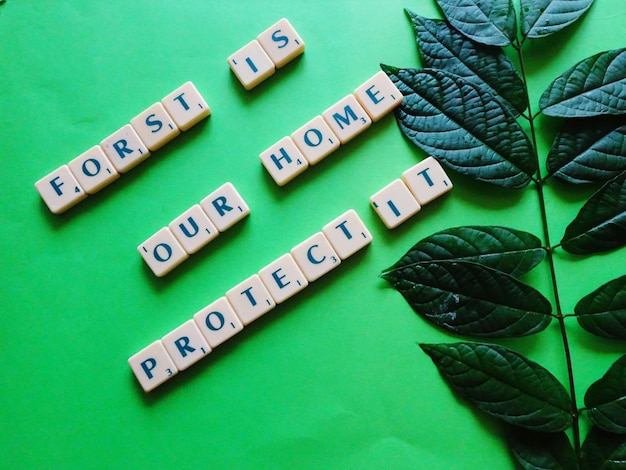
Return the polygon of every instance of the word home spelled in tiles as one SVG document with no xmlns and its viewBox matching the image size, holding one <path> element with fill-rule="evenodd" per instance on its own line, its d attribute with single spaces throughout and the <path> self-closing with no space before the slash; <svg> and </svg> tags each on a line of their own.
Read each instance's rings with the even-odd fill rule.
<svg viewBox="0 0 626 470">
<path fill-rule="evenodd" d="M 354 210 L 349 210 L 325 225 L 322 230 L 309 237 L 264 267 L 257 273 L 245 279 L 227 291 L 224 295 L 196 313 L 193 317 L 160 339 L 155 341 L 129 358 L 128 363 L 144 391 L 149 392 L 180 372 L 206 356 L 215 348 L 244 329 L 248 325 L 304 289 L 313 282 L 337 267 L 343 261 L 371 243 L 372 235 Z"/>
<path fill-rule="evenodd" d="M 246 90 L 250 90 L 274 74 L 276 69 L 284 66 L 289 62 L 304 52 L 305 44 L 288 20 L 283 18 L 260 34 L 256 38 L 228 57 L 227 61 L 232 71 Z"/>
<path fill-rule="evenodd" d="M 211 110 L 192 82 L 187 82 L 148 108 L 134 118 L 127 124 L 106 138 L 98 145 L 94 146 L 71 161 L 67 165 L 63 165 L 36 182 L 35 187 L 52 213 L 61 214 L 88 196 L 97 192 L 119 178 L 120 174 L 128 171 L 145 160 L 155 151 L 180 134 L 210 115 Z"/>
<path fill-rule="evenodd" d="M 138 251 L 155 275 L 159 277 L 164 276 L 219 235 L 247 216 L 250 212 L 249 207 L 231 183 L 225 183 L 196 204 L 188 209 L 137 247 Z"/>
<path fill-rule="evenodd" d="M 314 165 L 369 128 L 372 123 L 378 121 L 401 103 L 403 95 L 383 71 L 377 73 L 356 89 L 353 94 L 348 95 L 299 128 L 290 135 L 282 138 L 259 155 L 260 160 L 277 185 L 281 187 L 309 168 L 310 165 Z"/>
</svg>

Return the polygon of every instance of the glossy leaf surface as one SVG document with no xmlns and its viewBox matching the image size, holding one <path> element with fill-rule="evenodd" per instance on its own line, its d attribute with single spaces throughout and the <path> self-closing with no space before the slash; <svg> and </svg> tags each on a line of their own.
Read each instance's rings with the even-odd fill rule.
<svg viewBox="0 0 626 470">
<path fill-rule="evenodd" d="M 600 428 L 611 433 L 626 434 L 626 356 L 623 356 L 616 361 L 602 378 L 592 384 L 587 391 L 584 398 L 585 404 L 588 409 L 589 417 L 594 424 Z"/>
<path fill-rule="evenodd" d="M 626 276 L 622 276 L 603 285 L 579 301 L 575 308 L 575 312 L 579 323 L 584 329 L 596 335 L 613 339 L 619 339 L 626 340 Z"/>
<path fill-rule="evenodd" d="M 581 453 L 581 470 L 622 470 L 626 468 L 626 436 L 610 433 L 594 427 L 589 432 L 582 446 Z"/>
<path fill-rule="evenodd" d="M 543 433 L 531 432 L 521 429 L 517 429 L 510 432 L 508 436 L 508 443 L 514 457 L 519 466 L 524 470 L 578 470 L 577 457 L 567 436 L 564 432 L 554 433 Z"/>
<path fill-rule="evenodd" d="M 522 37 L 527 38 L 540 38 L 548 36 L 560 31 L 573 23 L 581 17 L 591 6 L 594 0 L 521 0 L 520 16 Z"/>
</svg>

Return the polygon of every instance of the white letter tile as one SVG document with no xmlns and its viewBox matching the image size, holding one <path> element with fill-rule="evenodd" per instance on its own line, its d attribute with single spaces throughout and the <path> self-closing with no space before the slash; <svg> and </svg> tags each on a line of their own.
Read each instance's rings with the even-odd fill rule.
<svg viewBox="0 0 626 470">
<path fill-rule="evenodd" d="M 193 318 L 205 338 L 211 347 L 214 348 L 226 341 L 243 329 L 243 325 L 225 296 L 221 297 L 195 314 Z"/>
<path fill-rule="evenodd" d="M 177 374 L 178 371 L 173 361 L 167 353 L 165 348 L 159 339 L 157 340 L 128 359 L 128 362 L 132 370 L 145 392 L 149 392 L 169 379 L 173 376 Z"/>
<path fill-rule="evenodd" d="M 152 151 L 154 151 L 160 148 L 180 134 L 180 131 L 161 103 L 159 102 L 154 104 L 131 120 L 130 123 L 145 145 Z"/>
<path fill-rule="evenodd" d="M 372 240 L 372 235 L 365 226 L 362 221 L 354 210 L 349 210 L 323 227 L 322 231 L 341 259 L 344 260 L 369 244 Z"/>
<path fill-rule="evenodd" d="M 434 157 L 429 157 L 407 170 L 402 174 L 402 178 L 419 203 L 424 205 L 452 189 L 452 183 L 438 161 Z"/>
<path fill-rule="evenodd" d="M 220 232 L 224 231 L 231 227 L 236 223 L 246 217 L 251 212 L 248 206 L 232 184 L 229 182 L 223 185 L 204 198 L 200 203 L 203 209 Z"/>
<path fill-rule="evenodd" d="M 237 315 L 245 326 L 247 325 L 272 309 L 277 305 L 261 280 L 259 276 L 255 274 L 226 292 L 226 297 L 234 309 Z"/>
<path fill-rule="evenodd" d="M 391 229 L 396 227 L 420 211 L 421 207 L 413 195 L 401 179 L 396 179 L 379 191 L 370 197 L 370 203 L 387 228 Z"/>
<path fill-rule="evenodd" d="M 171 231 L 187 253 L 192 254 L 197 252 L 212 240 L 220 233 L 198 203 L 172 221 L 168 226 Z"/>
<path fill-rule="evenodd" d="M 87 194 L 79 184 L 67 165 L 63 165 L 39 180 L 35 183 L 35 187 L 52 213 L 59 214 L 65 211 L 87 197 Z"/>
<path fill-rule="evenodd" d="M 291 254 L 309 282 L 313 282 L 341 264 L 341 260 L 331 245 L 322 232 L 318 232 L 296 246 L 291 250 Z"/>
<path fill-rule="evenodd" d="M 190 80 L 163 98 L 162 103 L 168 113 L 172 118 L 179 129 L 185 131 L 210 115 L 211 111 L 208 105 Z"/>
<path fill-rule="evenodd" d="M 305 44 L 296 31 L 287 19 L 283 18 L 263 32 L 257 36 L 257 40 L 263 48 L 277 68 L 282 67 L 295 58 L 304 52 Z"/>
<path fill-rule="evenodd" d="M 174 362 L 178 370 L 181 371 L 186 369 L 207 355 L 211 352 L 211 348 L 208 344 L 193 320 L 188 320 L 176 329 L 164 336 L 161 340 L 168 354 Z"/>
<path fill-rule="evenodd" d="M 378 121 L 401 103 L 403 96 L 384 71 L 380 71 L 354 91 L 354 95 L 374 122 Z"/>
<path fill-rule="evenodd" d="M 293 296 L 309 285 L 308 281 L 290 254 L 285 254 L 267 266 L 260 270 L 259 276 L 277 304 L 281 303 Z"/>
<path fill-rule="evenodd" d="M 123 127 L 102 141 L 100 144 L 103 150 L 111 162 L 120 173 L 125 173 L 149 157 L 151 153 L 141 140 L 131 125 L 128 124 Z"/>
<path fill-rule="evenodd" d="M 306 170 L 309 166 L 308 162 L 295 145 L 290 137 L 285 137 L 260 154 L 259 157 L 266 169 L 275 181 L 277 185 L 282 186 Z"/>
<path fill-rule="evenodd" d="M 310 164 L 314 165 L 336 150 L 340 145 L 340 141 L 330 128 L 324 119 L 320 115 L 316 117 L 301 127 L 291 134 L 291 138 Z"/>
<path fill-rule="evenodd" d="M 275 66 L 260 44 L 255 39 L 249 43 L 228 57 L 227 61 L 231 69 L 242 84 L 246 90 L 250 90 L 275 73 Z"/>
<path fill-rule="evenodd" d="M 189 256 L 177 240 L 168 227 L 164 227 L 143 243 L 137 247 L 137 249 L 145 261 L 157 277 L 164 276 L 188 258 Z"/>
<path fill-rule="evenodd" d="M 115 180 L 119 178 L 119 173 L 105 155 L 101 147 L 97 144 L 68 163 L 68 165 L 71 171 L 74 175 L 83 189 L 89 194 L 94 194 Z"/>
<path fill-rule="evenodd" d="M 343 145 L 364 131 L 371 125 L 372 121 L 370 117 L 352 94 L 350 94 L 323 112 L 322 116 Z"/>
</svg>

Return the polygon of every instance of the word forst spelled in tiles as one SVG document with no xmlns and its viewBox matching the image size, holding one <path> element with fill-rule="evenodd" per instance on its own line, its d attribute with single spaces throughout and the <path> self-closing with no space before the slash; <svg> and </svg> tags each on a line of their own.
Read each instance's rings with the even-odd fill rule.
<svg viewBox="0 0 626 470">
<path fill-rule="evenodd" d="M 35 183 L 35 187 L 50 210 L 57 214 L 62 213 L 88 196 L 97 192 L 146 159 L 155 151 L 211 114 L 211 110 L 192 82 L 187 82 L 148 108 L 134 118 L 126 125 L 68 163 L 50 173 Z"/>
<path fill-rule="evenodd" d="M 304 52 L 305 44 L 288 20 L 283 18 L 260 34 L 256 38 L 228 57 L 227 61 L 231 69 L 246 90 L 250 90 L 275 73 L 276 69 L 282 67 Z"/>
<path fill-rule="evenodd" d="M 193 317 L 160 339 L 155 341 L 128 359 L 128 363 L 145 392 L 149 392 L 170 378 L 206 356 L 215 348 L 244 329 L 249 324 L 304 289 L 313 282 L 340 265 L 342 261 L 371 243 L 373 237 L 354 210 L 349 210 L 324 226 L 321 230 L 297 245 L 261 270 L 230 289 L 221 297 L 196 313 Z"/>
<path fill-rule="evenodd" d="M 284 137 L 259 155 L 261 162 L 277 184 L 281 187 L 306 170 L 310 165 L 314 165 L 369 128 L 372 123 L 378 121 L 401 103 L 403 95 L 383 71 L 376 74 L 356 89 L 354 93 L 345 97 L 295 131 L 289 136 Z"/>
<path fill-rule="evenodd" d="M 387 228 L 391 229 L 398 226 L 421 210 L 421 207 L 454 188 L 452 183 L 438 161 L 431 156 L 402 173 L 402 178 L 395 180 L 370 197 L 370 204 Z"/>
<path fill-rule="evenodd" d="M 159 277 L 164 276 L 219 235 L 247 216 L 250 212 L 249 207 L 231 183 L 226 183 L 188 209 L 137 247 L 137 249 L 154 274 Z"/>
</svg>

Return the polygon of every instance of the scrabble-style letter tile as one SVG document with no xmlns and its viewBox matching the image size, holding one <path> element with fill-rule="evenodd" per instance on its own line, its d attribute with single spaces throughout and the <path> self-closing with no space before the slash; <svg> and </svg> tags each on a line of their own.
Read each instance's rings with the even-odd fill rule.
<svg viewBox="0 0 626 470">
<path fill-rule="evenodd" d="M 210 115 L 211 111 L 206 102 L 190 80 L 163 98 L 162 103 L 168 113 L 172 118 L 179 129 L 185 131 Z"/>
<path fill-rule="evenodd" d="M 275 65 L 261 46 L 255 39 L 249 43 L 231 55 L 227 60 L 230 67 L 246 90 L 250 90 L 275 73 Z"/>
<path fill-rule="evenodd" d="M 326 122 L 320 115 L 313 119 L 292 133 L 291 138 L 310 164 L 314 165 L 336 150 L 340 146 L 340 142 Z"/>
<path fill-rule="evenodd" d="M 149 157 L 151 153 L 141 140 L 131 125 L 128 124 L 123 127 L 102 141 L 100 144 L 103 150 L 111 162 L 120 173 L 125 173 Z"/>
<path fill-rule="evenodd" d="M 226 292 L 226 297 L 230 303 L 243 324 L 247 325 L 275 307 L 276 303 L 264 285 L 259 276 L 255 274 Z"/>
<path fill-rule="evenodd" d="M 239 332 L 243 329 L 243 325 L 230 304 L 225 297 L 221 297 L 195 314 L 193 318 L 205 338 L 211 347 L 214 348 L 221 344 Z"/>
<path fill-rule="evenodd" d="M 385 72 L 380 71 L 354 91 L 354 95 L 374 122 L 378 121 L 401 103 L 403 96 Z"/>
<path fill-rule="evenodd" d="M 419 203 L 423 205 L 451 190 L 453 186 L 452 183 L 438 161 L 434 157 L 429 157 L 407 170 L 402 174 L 402 178 Z"/>
<path fill-rule="evenodd" d="M 304 52 L 305 44 L 288 20 L 283 18 L 263 32 L 257 36 L 257 40 L 263 48 L 277 68 L 282 67 L 295 58 Z"/>
<path fill-rule="evenodd" d="M 260 270 L 259 276 L 269 291 L 275 302 L 278 304 L 283 302 L 308 286 L 308 281 L 290 254 L 285 254 L 267 266 Z"/>
<path fill-rule="evenodd" d="M 189 257 L 189 256 L 177 240 L 168 227 L 164 227 L 143 243 L 137 247 L 137 249 L 145 261 L 157 277 L 164 276 Z"/>
<path fill-rule="evenodd" d="M 211 193 L 200 202 L 202 208 L 219 231 L 222 232 L 233 226 L 233 225 L 247 216 L 251 212 L 248 206 L 232 184 L 229 181 Z"/>
<path fill-rule="evenodd" d="M 172 221 L 168 226 L 171 231 L 187 253 L 192 254 L 197 252 L 212 240 L 220 233 L 198 203 Z"/>
<path fill-rule="evenodd" d="M 35 187 L 52 213 L 59 214 L 64 212 L 71 207 L 86 198 L 87 194 L 79 184 L 67 165 L 63 165 L 39 180 L 35 183 Z"/>
<path fill-rule="evenodd" d="M 369 244 L 372 240 L 372 235 L 365 226 L 362 221 L 354 210 L 349 210 L 323 227 L 322 231 L 341 259 L 344 260 Z"/>
<path fill-rule="evenodd" d="M 131 120 L 130 123 L 145 145 L 152 151 L 156 151 L 181 133 L 161 103 L 159 102 L 154 104 Z"/>
<path fill-rule="evenodd" d="M 371 124 L 372 120 L 355 98 L 354 95 L 350 94 L 323 112 L 322 116 L 342 144 L 346 143 L 368 128 Z"/>
<path fill-rule="evenodd" d="M 193 320 L 189 320 L 163 337 L 161 341 L 171 359 L 175 362 L 176 368 L 180 371 L 184 370 L 207 355 L 212 351 L 210 347 Z"/>
<path fill-rule="evenodd" d="M 309 282 L 313 282 L 341 264 L 341 260 L 331 245 L 322 232 L 318 232 L 296 246 L 291 250 L 291 254 Z"/>
<path fill-rule="evenodd" d="M 267 170 L 278 185 L 282 186 L 307 169 L 309 165 L 308 162 L 295 145 L 290 137 L 285 137 L 260 154 L 259 157 Z"/>
<path fill-rule="evenodd" d="M 165 348 L 160 340 L 157 340 L 128 359 L 128 363 L 145 392 L 149 392 L 169 379 L 173 376 L 176 375 L 178 371 L 173 361 L 167 353 Z"/>
<path fill-rule="evenodd" d="M 402 180 L 397 179 L 370 197 L 370 203 L 387 228 L 391 229 L 396 227 L 415 214 L 422 208 Z"/>
<path fill-rule="evenodd" d="M 101 147 L 97 144 L 68 163 L 71 172 L 76 178 L 83 189 L 89 194 L 93 194 L 119 178 L 119 173 L 105 155 Z"/>
</svg>

